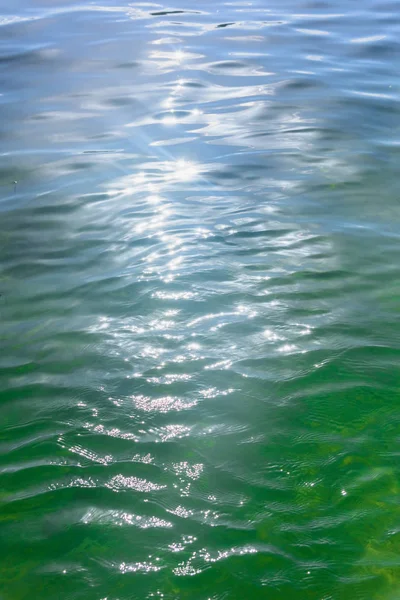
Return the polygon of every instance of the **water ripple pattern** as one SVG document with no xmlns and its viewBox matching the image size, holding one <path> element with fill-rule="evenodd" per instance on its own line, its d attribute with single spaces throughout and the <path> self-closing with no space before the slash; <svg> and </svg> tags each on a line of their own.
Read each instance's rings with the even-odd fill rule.
<svg viewBox="0 0 400 600">
<path fill-rule="evenodd" d="M 0 333 L 1 423 L 0 446 L 0 600 L 150 600 L 394 600 L 399 597 L 400 407 L 399 403 L 400 215 L 399 201 L 400 97 L 399 60 L 400 6 L 398 1 L 235 0 L 223 2 L 176 0 L 174 4 L 112 0 L 18 0 L 0 5 Z"/>
</svg>

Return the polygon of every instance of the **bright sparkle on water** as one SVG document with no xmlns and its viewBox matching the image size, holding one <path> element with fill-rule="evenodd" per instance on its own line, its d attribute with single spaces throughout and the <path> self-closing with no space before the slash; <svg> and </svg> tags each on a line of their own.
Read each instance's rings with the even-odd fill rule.
<svg viewBox="0 0 400 600">
<path fill-rule="evenodd" d="M 399 238 L 398 13 L 396 1 L 366 0 L 362 3 L 264 0 L 173 4 L 20 0 L 3 4 L 0 17 L 1 57 L 0 339 L 1 415 L 1 599 L 170 600 L 394 600 L 398 597 L 399 399 Z"/>
</svg>

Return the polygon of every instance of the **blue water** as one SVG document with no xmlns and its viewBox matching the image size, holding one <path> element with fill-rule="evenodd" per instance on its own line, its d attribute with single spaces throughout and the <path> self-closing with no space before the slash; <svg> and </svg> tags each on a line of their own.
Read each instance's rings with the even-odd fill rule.
<svg viewBox="0 0 400 600">
<path fill-rule="evenodd" d="M 164 4 L 41 0 L 17 0 L 0 3 L 0 436 L 0 600 L 142 600 L 154 598 L 169 600 L 395 600 L 400 597 L 399 518 L 400 354 L 399 119 L 400 2 L 271 0 Z"/>
</svg>

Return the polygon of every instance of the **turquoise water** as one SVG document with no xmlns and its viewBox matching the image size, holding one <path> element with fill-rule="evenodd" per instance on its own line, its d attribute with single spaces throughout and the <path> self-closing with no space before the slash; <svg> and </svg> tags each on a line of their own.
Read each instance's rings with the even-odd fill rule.
<svg viewBox="0 0 400 600">
<path fill-rule="evenodd" d="M 40 599 L 95 600 L 395 600 L 400 598 L 400 372 L 400 189 L 399 168 L 400 146 L 400 2 L 271 0 L 221 2 L 178 0 L 173 5 L 114 1 L 16 0 L 1 3 L 0 18 L 0 381 L 0 600 Z"/>
</svg>

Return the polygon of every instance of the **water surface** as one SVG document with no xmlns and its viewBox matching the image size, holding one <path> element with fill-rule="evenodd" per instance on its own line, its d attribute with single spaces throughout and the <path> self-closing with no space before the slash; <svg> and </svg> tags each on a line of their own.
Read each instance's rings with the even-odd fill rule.
<svg viewBox="0 0 400 600">
<path fill-rule="evenodd" d="M 0 599 L 149 600 L 395 600 L 399 598 L 400 404 L 399 386 L 400 326 L 399 164 L 400 146 L 400 2 L 267 0 L 221 2 L 177 0 L 173 5 L 114 1 L 16 0 L 0 3 L 0 337 L 1 417 L 0 452 Z"/>
</svg>

